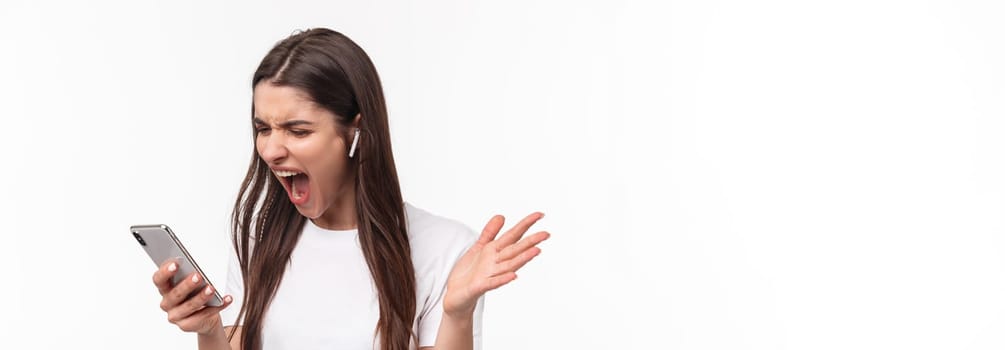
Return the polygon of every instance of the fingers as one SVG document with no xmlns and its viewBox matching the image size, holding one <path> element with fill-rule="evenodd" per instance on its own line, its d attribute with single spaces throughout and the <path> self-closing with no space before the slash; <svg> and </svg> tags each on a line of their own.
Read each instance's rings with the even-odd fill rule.
<svg viewBox="0 0 1005 350">
<path fill-rule="evenodd" d="M 496 275 L 508 273 L 514 273 L 521 268 L 531 260 L 540 254 L 541 249 L 537 247 L 533 247 L 518 255 L 518 256 L 499 265 L 492 275 Z"/>
<path fill-rule="evenodd" d="M 232 296 L 229 295 L 223 298 L 224 302 L 223 305 L 215 307 L 205 307 L 174 323 L 182 330 L 186 332 L 198 332 L 208 319 L 216 315 L 231 304 L 233 300 Z"/>
<path fill-rule="evenodd" d="M 508 231 L 497 240 L 499 246 L 506 247 L 518 241 L 530 227 L 544 216 L 544 213 L 536 212 L 529 215 Z"/>
<path fill-rule="evenodd" d="M 511 259 L 530 248 L 535 246 L 550 237 L 550 233 L 544 231 L 536 233 L 521 240 L 515 244 L 506 247 L 500 251 L 497 257 L 497 262 L 503 262 Z"/>
<path fill-rule="evenodd" d="M 153 274 L 153 282 L 161 295 L 168 293 L 172 287 L 170 282 L 177 270 L 178 266 L 176 260 L 170 259 L 164 262 L 157 271 Z"/>
<path fill-rule="evenodd" d="M 486 244 L 494 240 L 496 236 L 499 232 L 503 226 L 505 222 L 505 218 L 500 215 L 494 215 L 490 220 L 483 229 L 481 234 L 477 243 Z"/>
<path fill-rule="evenodd" d="M 191 293 L 200 286 L 202 280 L 197 271 L 185 279 L 180 282 L 163 295 L 161 306 L 162 310 L 169 311 L 175 308 L 179 304 L 186 300 Z"/>
<path fill-rule="evenodd" d="M 176 323 L 186 318 L 204 307 L 207 302 L 213 297 L 213 291 L 212 286 L 207 285 L 199 292 L 192 296 L 187 300 L 175 306 L 168 311 L 168 320 L 173 323 Z"/>
<path fill-rule="evenodd" d="M 517 275 L 513 272 L 508 272 L 500 275 L 489 278 L 486 283 L 485 291 L 488 291 L 496 289 L 516 279 Z"/>
</svg>

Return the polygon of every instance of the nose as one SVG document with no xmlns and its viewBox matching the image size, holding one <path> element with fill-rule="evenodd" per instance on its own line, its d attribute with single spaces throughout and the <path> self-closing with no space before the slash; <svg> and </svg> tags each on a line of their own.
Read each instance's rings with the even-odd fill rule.
<svg viewBox="0 0 1005 350">
<path fill-rule="evenodd" d="M 285 141 L 281 135 L 276 135 L 279 133 L 271 133 L 271 135 L 265 136 L 259 136 L 258 141 L 258 151 L 261 158 L 269 164 L 274 165 L 280 164 L 288 155 L 288 151 L 285 145 Z"/>
</svg>

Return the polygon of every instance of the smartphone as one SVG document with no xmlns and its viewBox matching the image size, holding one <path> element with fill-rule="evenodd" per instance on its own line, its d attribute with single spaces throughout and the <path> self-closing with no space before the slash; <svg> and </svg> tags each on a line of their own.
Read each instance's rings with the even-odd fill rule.
<svg viewBox="0 0 1005 350">
<path fill-rule="evenodd" d="M 204 291 L 205 287 L 212 284 L 170 228 L 166 225 L 133 225 L 130 229 L 134 238 L 143 248 L 158 267 L 170 259 L 177 260 L 178 269 L 172 279 L 172 286 L 176 285 L 196 271 L 201 277 L 200 287 L 195 289 L 189 297 Z M 219 293 L 218 289 L 213 286 L 214 296 L 207 302 L 207 306 L 223 306 L 223 299 Z"/>
</svg>

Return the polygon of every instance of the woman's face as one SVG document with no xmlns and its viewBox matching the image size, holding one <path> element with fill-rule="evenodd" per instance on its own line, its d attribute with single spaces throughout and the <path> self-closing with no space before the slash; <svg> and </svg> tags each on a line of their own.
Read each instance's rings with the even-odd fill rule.
<svg viewBox="0 0 1005 350">
<path fill-rule="evenodd" d="M 312 102 L 307 94 L 298 88 L 274 85 L 264 81 L 254 88 L 254 124 L 256 135 L 256 150 L 285 188 L 288 196 L 301 214 L 312 219 L 317 219 L 325 214 L 325 221 L 331 223 L 353 218 L 343 218 L 339 220 L 331 216 L 337 213 L 336 206 L 352 205 L 354 196 L 352 183 L 348 169 L 348 148 L 333 113 Z"/>
</svg>

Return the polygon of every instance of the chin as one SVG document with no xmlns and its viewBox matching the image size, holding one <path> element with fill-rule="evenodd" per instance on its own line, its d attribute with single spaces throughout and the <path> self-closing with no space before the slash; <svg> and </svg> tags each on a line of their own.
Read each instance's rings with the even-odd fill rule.
<svg viewBox="0 0 1005 350">
<path fill-rule="evenodd" d="M 309 201 L 301 205 L 295 205 L 298 212 L 305 217 L 309 219 L 316 219 L 323 215 L 324 210 L 320 210 L 318 206 L 314 203 Z"/>
<path fill-rule="evenodd" d="M 316 219 L 316 218 L 321 216 L 321 213 L 315 212 L 317 211 L 312 209 L 314 208 L 304 208 L 300 206 L 295 206 L 296 208 L 299 213 L 303 216 L 309 219 Z"/>
</svg>

